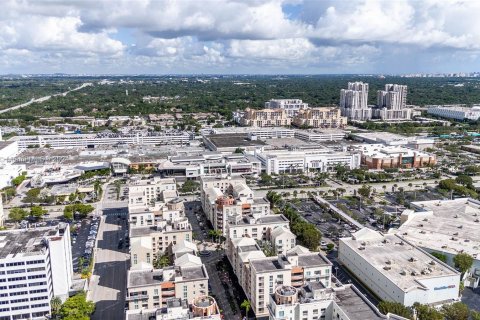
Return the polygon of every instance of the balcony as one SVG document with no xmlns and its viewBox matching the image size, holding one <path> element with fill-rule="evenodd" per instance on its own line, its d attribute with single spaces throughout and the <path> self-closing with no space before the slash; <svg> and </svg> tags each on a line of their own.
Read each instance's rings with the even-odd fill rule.
<svg viewBox="0 0 480 320">
<path fill-rule="evenodd" d="M 126 297 L 126 301 L 142 300 L 147 299 L 150 297 L 147 295 L 135 295 L 133 296 L 128 296 Z"/>
</svg>

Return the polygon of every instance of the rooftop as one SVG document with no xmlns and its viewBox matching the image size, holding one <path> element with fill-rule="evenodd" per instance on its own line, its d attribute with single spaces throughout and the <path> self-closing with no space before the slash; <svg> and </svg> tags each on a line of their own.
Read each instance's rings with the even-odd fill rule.
<svg viewBox="0 0 480 320">
<path fill-rule="evenodd" d="M 418 246 L 442 252 L 447 252 L 455 255 L 461 252 L 466 252 L 480 260 L 480 201 L 466 198 L 460 198 L 452 200 L 439 200 L 416 202 L 411 204 L 413 210 L 407 210 L 402 213 L 402 219 L 406 220 L 399 228 L 398 234 L 404 238 Z"/>
<path fill-rule="evenodd" d="M 59 226 L 53 227 L 47 227 L 32 229 L 19 229 L 0 232 L 0 259 L 11 258 L 41 254 L 45 248 L 46 249 L 47 245 L 43 240 L 60 235 L 59 234 L 59 230 L 65 226 L 61 223 Z"/>
<path fill-rule="evenodd" d="M 279 257 L 275 256 L 276 257 L 270 257 L 251 260 L 250 261 L 250 265 L 258 272 L 263 272 L 274 271 L 284 269 L 280 262 L 279 261 Z M 280 259 L 285 259 L 286 264 L 289 264 L 288 259 L 287 261 L 285 257 L 280 257 Z"/>
<path fill-rule="evenodd" d="M 350 319 L 366 319 L 370 320 L 381 319 L 386 319 L 383 317 L 375 310 L 373 306 L 368 303 L 365 298 L 361 296 L 361 294 L 356 291 L 353 286 L 345 286 L 345 290 L 336 291 L 336 303 L 346 314 Z"/>
<path fill-rule="evenodd" d="M 127 277 L 127 287 L 134 287 L 145 286 L 149 285 L 160 284 L 164 282 L 163 273 L 163 269 L 158 269 L 152 270 L 129 270 Z"/>
<path fill-rule="evenodd" d="M 248 134 L 236 133 L 232 133 L 228 134 L 216 134 L 205 136 L 214 144 L 216 148 L 238 148 L 252 146 L 261 146 L 265 145 L 265 142 L 258 140 L 248 140 Z"/>
<path fill-rule="evenodd" d="M 328 260 L 322 255 L 318 253 L 307 253 L 305 254 L 298 254 L 298 265 L 301 266 L 310 267 L 321 266 L 332 265 L 330 261 Z"/>
<path fill-rule="evenodd" d="M 399 236 L 394 234 L 383 234 L 368 228 L 364 228 L 352 234 L 352 237 L 340 239 L 340 247 L 344 244 L 368 262 L 372 267 L 376 269 L 389 279 L 405 292 L 418 287 L 423 288 L 422 280 L 438 277 L 458 275 L 458 272 L 436 259 L 424 251 L 406 241 Z"/>
</svg>

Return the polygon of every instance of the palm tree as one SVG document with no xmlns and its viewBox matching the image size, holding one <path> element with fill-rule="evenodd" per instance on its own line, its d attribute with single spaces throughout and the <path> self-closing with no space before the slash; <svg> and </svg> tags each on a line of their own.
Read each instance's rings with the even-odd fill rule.
<svg viewBox="0 0 480 320">
<path fill-rule="evenodd" d="M 51 300 L 50 304 L 51 306 L 51 311 L 52 317 L 53 319 L 57 319 L 62 303 L 61 299 L 58 297 L 53 297 Z"/>
<path fill-rule="evenodd" d="M 245 309 L 245 313 L 248 320 L 248 314 L 251 307 L 250 301 L 246 299 L 241 303 L 241 307 Z"/>
</svg>

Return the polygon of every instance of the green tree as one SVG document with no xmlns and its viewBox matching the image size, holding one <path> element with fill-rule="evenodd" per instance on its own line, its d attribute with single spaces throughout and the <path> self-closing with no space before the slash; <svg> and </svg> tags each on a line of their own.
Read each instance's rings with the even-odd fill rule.
<svg viewBox="0 0 480 320">
<path fill-rule="evenodd" d="M 461 253 L 457 255 L 453 259 L 455 267 L 460 270 L 461 273 L 463 274 L 469 270 L 472 266 L 474 261 L 473 257 L 466 253 Z"/>
<path fill-rule="evenodd" d="M 188 193 L 194 192 L 198 190 L 200 186 L 199 183 L 192 180 L 188 180 L 184 182 L 180 190 L 181 192 Z"/>
<path fill-rule="evenodd" d="M 166 267 L 170 265 L 171 263 L 170 259 L 168 255 L 163 254 L 154 259 L 153 264 L 155 268 L 161 269 Z"/>
<path fill-rule="evenodd" d="M 442 307 L 442 311 L 445 320 L 467 320 L 469 319 L 469 315 L 470 313 L 468 308 L 466 304 L 459 302 L 455 302 L 457 303 L 443 305 Z"/>
<path fill-rule="evenodd" d="M 77 197 L 77 194 L 75 193 L 71 193 L 68 198 L 71 203 L 75 201 Z"/>
<path fill-rule="evenodd" d="M 332 243 L 328 243 L 327 245 L 327 249 L 328 251 L 332 251 L 334 249 L 335 245 Z"/>
<path fill-rule="evenodd" d="M 368 198 L 370 196 L 371 192 L 371 186 L 363 184 L 357 191 L 357 193 L 361 196 L 365 198 Z"/>
<path fill-rule="evenodd" d="M 470 176 L 466 175 L 460 175 L 456 177 L 455 181 L 460 184 L 465 186 L 469 187 L 473 185 L 473 180 Z"/>
<path fill-rule="evenodd" d="M 276 192 L 274 191 L 269 191 L 266 196 L 268 201 L 270 202 L 270 208 L 272 209 L 282 200 L 282 196 Z"/>
<path fill-rule="evenodd" d="M 443 314 L 441 312 L 430 306 L 422 304 L 421 304 L 417 302 L 413 305 L 413 309 L 416 311 L 417 316 L 417 320 L 443 320 L 444 318 Z"/>
<path fill-rule="evenodd" d="M 18 176 L 11 181 L 14 186 L 17 187 L 26 179 L 26 175 L 22 174 L 23 175 Z"/>
<path fill-rule="evenodd" d="M 439 182 L 439 188 L 447 190 L 454 190 L 456 186 L 456 183 L 454 179 L 444 179 Z"/>
<path fill-rule="evenodd" d="M 30 215 L 33 217 L 38 218 L 36 219 L 43 217 L 48 211 L 44 209 L 40 206 L 32 206 L 30 209 Z"/>
<path fill-rule="evenodd" d="M 402 303 L 387 301 L 382 301 L 378 304 L 378 308 L 383 314 L 392 313 L 401 316 L 408 319 L 412 319 L 412 314 L 409 308 L 405 307 Z"/>
<path fill-rule="evenodd" d="M 62 304 L 62 302 L 60 298 L 58 297 L 53 297 L 51 300 L 50 304 L 51 306 L 51 310 L 52 318 L 55 319 L 56 319 L 59 314 Z"/>
<path fill-rule="evenodd" d="M 25 210 L 21 208 L 11 208 L 9 212 L 9 218 L 14 221 L 17 222 L 24 220 L 28 215 L 28 212 Z"/>
<path fill-rule="evenodd" d="M 39 197 L 41 190 L 41 188 L 32 188 L 26 192 L 26 196 L 23 200 L 24 202 L 29 203 L 39 202 Z"/>
<path fill-rule="evenodd" d="M 6 201 L 16 196 L 16 188 L 14 187 L 7 187 L 3 189 L 4 199 Z"/>
<path fill-rule="evenodd" d="M 300 235 L 300 239 L 303 244 L 312 251 L 317 250 L 319 244 L 321 240 L 322 236 L 319 230 L 312 225 L 307 223 L 304 227 L 303 231 Z"/>
<path fill-rule="evenodd" d="M 81 292 L 67 299 L 61 307 L 59 313 L 62 319 L 76 319 L 74 320 L 83 319 L 89 319 L 91 314 L 95 311 L 95 303 L 86 300 L 86 292 Z"/>
<path fill-rule="evenodd" d="M 474 311 L 472 309 L 470 316 L 471 316 L 471 320 L 480 320 L 480 312 Z"/>
<path fill-rule="evenodd" d="M 248 318 L 248 314 L 250 310 L 251 306 L 250 301 L 246 299 L 241 303 L 241 307 L 245 309 L 246 318 L 247 316 Z"/>
<path fill-rule="evenodd" d="M 244 149 L 242 148 L 236 148 L 234 152 L 235 153 L 240 154 L 244 152 Z"/>
<path fill-rule="evenodd" d="M 442 254 L 437 252 L 433 252 L 430 254 L 439 260 L 445 263 L 447 262 L 447 256 L 444 254 Z"/>
</svg>

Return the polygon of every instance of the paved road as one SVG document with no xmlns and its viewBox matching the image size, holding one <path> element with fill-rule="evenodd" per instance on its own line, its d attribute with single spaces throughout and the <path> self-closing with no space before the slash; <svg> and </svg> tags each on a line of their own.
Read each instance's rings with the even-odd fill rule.
<svg viewBox="0 0 480 320">
<path fill-rule="evenodd" d="M 208 229 L 206 226 L 206 218 L 201 209 L 201 205 L 200 201 L 189 201 L 185 203 L 185 209 L 186 215 L 192 226 L 192 230 L 195 235 L 195 239 L 199 250 L 207 250 L 212 253 L 208 256 L 201 256 L 202 263 L 205 265 L 209 278 L 209 283 L 212 289 L 210 293 L 215 295 L 215 297 L 225 319 L 233 319 L 231 320 L 241 319 L 241 314 L 239 309 L 235 315 L 234 315 L 226 296 L 224 288 L 219 277 L 219 273 L 216 269 L 216 263 L 223 259 L 224 254 L 223 250 L 219 251 L 215 250 L 216 245 L 212 244 L 208 236 L 206 237 L 202 234 L 206 231 L 208 235 Z M 203 229 L 199 223 L 200 221 L 204 224 Z M 187 197 L 193 200 L 197 197 Z M 197 220 L 197 213 L 201 220 Z M 230 288 L 230 293 L 233 295 Z"/>
<path fill-rule="evenodd" d="M 96 303 L 96 310 L 90 319 L 95 320 L 114 320 L 123 319 L 124 315 L 125 298 L 126 290 L 126 278 L 128 267 L 128 261 L 125 249 L 118 249 L 118 245 L 119 239 L 124 237 L 126 228 L 126 221 L 120 219 L 113 215 L 102 216 L 97 239 L 98 245 L 96 250 L 94 270 L 92 281 L 90 285 L 91 291 L 88 298 Z"/>
</svg>

